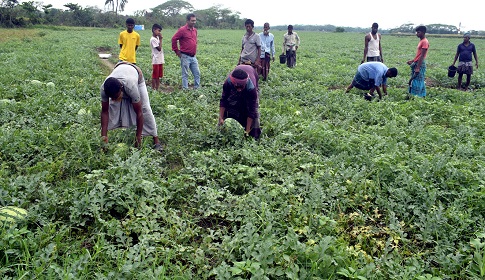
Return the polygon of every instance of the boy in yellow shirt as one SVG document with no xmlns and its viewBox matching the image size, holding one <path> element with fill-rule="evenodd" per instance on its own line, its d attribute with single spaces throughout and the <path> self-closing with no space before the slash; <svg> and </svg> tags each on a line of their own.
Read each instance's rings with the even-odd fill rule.
<svg viewBox="0 0 485 280">
<path fill-rule="evenodd" d="M 140 35 L 134 30 L 135 22 L 131 17 L 126 20 L 126 26 L 127 30 L 123 31 L 119 34 L 118 42 L 120 46 L 119 60 L 129 62 L 136 65 L 136 51 L 140 43 Z"/>
</svg>

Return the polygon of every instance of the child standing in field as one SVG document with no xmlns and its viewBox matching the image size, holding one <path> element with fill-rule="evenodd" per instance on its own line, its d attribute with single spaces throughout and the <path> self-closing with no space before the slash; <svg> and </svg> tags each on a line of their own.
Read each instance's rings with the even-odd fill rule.
<svg viewBox="0 0 485 280">
<path fill-rule="evenodd" d="M 120 48 L 119 60 L 129 62 L 136 65 L 136 51 L 140 43 L 140 35 L 134 30 L 135 22 L 131 17 L 126 20 L 126 30 L 121 32 L 119 35 L 118 41 Z"/>
<path fill-rule="evenodd" d="M 160 86 L 160 79 L 163 78 L 163 73 L 164 55 L 162 45 L 162 36 L 161 32 L 162 28 L 159 24 L 154 24 L 152 27 L 152 36 L 150 42 L 152 53 L 152 89 L 158 90 Z"/>
</svg>

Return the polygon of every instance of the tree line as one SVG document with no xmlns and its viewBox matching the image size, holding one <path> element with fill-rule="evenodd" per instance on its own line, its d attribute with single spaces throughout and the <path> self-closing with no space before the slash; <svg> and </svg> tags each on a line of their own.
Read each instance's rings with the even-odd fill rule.
<svg viewBox="0 0 485 280">
<path fill-rule="evenodd" d="M 129 16 L 134 18 L 137 23 L 150 26 L 155 22 L 160 24 L 165 28 L 177 28 L 185 23 L 185 14 L 191 12 L 196 14 L 198 20 L 197 27 L 201 29 L 239 29 L 243 27 L 246 19 L 240 17 L 240 13 L 217 5 L 201 10 L 195 10 L 191 3 L 181 0 L 170 0 L 148 10 L 140 10 L 131 15 L 121 15 L 129 0 L 101 0 L 106 10 L 91 6 L 84 7 L 70 2 L 64 5 L 65 9 L 53 8 L 51 4 L 43 6 L 42 2 L 30 1 L 19 3 L 19 0 L 1 0 L 0 7 L 0 27 L 25 27 L 42 24 L 47 25 L 58 25 L 93 27 L 119 27 L 125 25 L 125 19 Z M 336 32 L 367 32 L 370 28 L 336 26 L 329 24 L 325 25 L 294 25 L 294 30 L 307 31 Z M 460 32 L 459 27 L 442 24 L 427 25 L 427 34 L 456 34 Z M 415 24 L 407 23 L 398 27 L 387 30 L 379 29 L 380 33 L 414 33 Z M 485 35 L 485 31 L 479 31 L 471 30 L 472 35 Z M 271 26 L 276 30 L 286 30 L 286 26 Z"/>
<path fill-rule="evenodd" d="M 77 4 L 71 3 L 64 4 L 65 9 L 61 9 L 53 8 L 52 5 L 43 5 L 42 2 L 30 1 L 19 3 L 19 0 L 1 0 L 0 7 L 0 27 L 27 27 L 40 24 L 49 25 L 83 26 L 86 27 L 117 27 L 125 25 L 125 20 L 128 16 L 134 18 L 137 24 L 151 25 L 151 23 L 156 22 L 167 28 L 178 28 L 185 23 L 185 14 L 191 12 L 197 14 L 198 24 L 198 28 L 231 29 L 241 28 L 244 24 L 245 19 L 241 19 L 239 13 L 218 5 L 202 10 L 195 10 L 190 3 L 182 0 L 170 0 L 148 10 L 138 10 L 132 15 L 121 15 L 128 0 L 103 0 L 104 6 L 106 10 L 91 6 L 83 7 Z"/>
</svg>

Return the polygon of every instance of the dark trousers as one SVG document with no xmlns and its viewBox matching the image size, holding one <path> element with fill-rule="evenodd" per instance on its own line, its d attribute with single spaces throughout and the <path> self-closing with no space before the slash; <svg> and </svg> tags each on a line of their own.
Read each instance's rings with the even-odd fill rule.
<svg viewBox="0 0 485 280">
<path fill-rule="evenodd" d="M 229 118 L 230 118 L 234 119 L 239 122 L 244 129 L 246 128 L 247 120 L 247 114 L 240 114 L 239 112 L 232 110 L 227 110 L 227 108 L 224 114 L 224 119 Z M 260 136 L 262 131 L 260 127 L 259 118 L 255 118 L 257 119 L 253 119 L 253 123 L 249 135 L 253 137 L 257 140 Z"/>
<path fill-rule="evenodd" d="M 295 66 L 296 62 L 296 53 L 295 51 L 290 49 L 286 51 L 287 62 L 287 66 L 291 68 Z"/>
<path fill-rule="evenodd" d="M 261 67 L 262 65 L 261 73 L 263 77 L 263 80 L 266 80 L 270 70 L 270 63 L 271 57 L 269 53 L 265 53 L 265 57 L 262 59 L 261 60 Z"/>
</svg>

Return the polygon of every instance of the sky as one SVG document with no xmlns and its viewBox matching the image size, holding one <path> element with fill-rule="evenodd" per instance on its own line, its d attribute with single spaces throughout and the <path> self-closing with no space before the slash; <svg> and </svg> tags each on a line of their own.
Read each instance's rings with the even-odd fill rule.
<svg viewBox="0 0 485 280">
<path fill-rule="evenodd" d="M 366 1 L 360 0 L 338 0 L 334 1 L 310 0 L 283 1 L 277 0 L 185 0 L 193 5 L 196 10 L 205 9 L 217 5 L 240 13 L 240 18 L 249 18 L 255 21 L 255 26 L 262 26 L 266 21 L 273 25 L 303 24 L 308 25 L 324 25 L 328 24 L 347 27 L 370 27 L 373 22 L 377 22 L 380 29 L 391 29 L 407 23 L 420 24 L 442 24 L 459 26 L 461 22 L 461 31 L 478 30 L 485 30 L 485 24 L 483 8 L 483 0 L 466 0 L 462 6 L 454 2 L 438 0 L 410 0 L 406 1 L 378 0 Z M 138 10 L 149 10 L 167 1 L 161 0 L 129 0 L 122 14 L 132 14 Z M 95 6 L 103 10 L 105 0 L 37 0 L 45 4 L 51 4 L 56 8 L 64 9 L 63 5 L 67 3 L 76 3 L 82 7 Z"/>
</svg>

